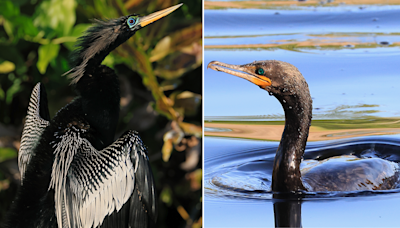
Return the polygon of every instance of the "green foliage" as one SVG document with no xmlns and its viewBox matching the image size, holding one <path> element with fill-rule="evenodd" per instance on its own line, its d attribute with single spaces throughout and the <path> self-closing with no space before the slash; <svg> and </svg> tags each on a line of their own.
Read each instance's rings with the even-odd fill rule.
<svg viewBox="0 0 400 228">
<path fill-rule="evenodd" d="M 4 62 L 0 64 L 0 73 L 2 74 L 6 74 L 11 72 L 15 70 L 15 64 L 9 61 L 4 61 Z"/>
<path fill-rule="evenodd" d="M 55 44 L 49 43 L 50 44 L 41 45 L 38 50 L 38 54 L 39 58 L 37 63 L 37 67 L 40 73 L 43 74 L 45 73 L 48 65 L 50 61 L 56 58 L 58 54 L 60 47 L 60 45 L 59 44 Z"/>
<path fill-rule="evenodd" d="M 0 148 L 0 162 L 2 162 L 8 159 L 16 157 L 17 153 L 18 152 L 14 149 L 10 148 Z"/>
<path fill-rule="evenodd" d="M 173 201 L 172 196 L 172 192 L 171 188 L 167 186 L 167 187 L 164 188 L 161 193 L 160 196 L 161 201 L 165 203 L 169 206 L 172 206 Z"/>
<path fill-rule="evenodd" d="M 21 79 L 15 77 L 13 73 L 11 73 L 10 75 L 9 73 L 9 78 L 13 83 L 8 89 L 6 93 L 6 103 L 9 104 L 10 104 L 13 98 L 14 94 L 16 94 L 21 89 L 20 85 L 21 83 Z"/>
<path fill-rule="evenodd" d="M 76 18 L 75 13 L 75 9 L 77 4 L 75 0 L 48 0 L 42 2 L 38 8 L 35 13 L 35 18 L 33 22 L 35 26 L 46 32 L 49 37 L 52 37 L 52 35 L 56 35 L 60 37 L 68 35 L 70 31 L 75 23 Z"/>
</svg>

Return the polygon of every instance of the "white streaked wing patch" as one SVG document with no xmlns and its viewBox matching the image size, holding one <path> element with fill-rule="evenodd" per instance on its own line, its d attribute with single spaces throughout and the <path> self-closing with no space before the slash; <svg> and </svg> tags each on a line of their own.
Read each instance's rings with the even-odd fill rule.
<svg viewBox="0 0 400 228">
<path fill-rule="evenodd" d="M 102 223 L 105 217 L 115 211 L 119 211 L 132 195 L 135 184 L 135 172 L 137 159 L 134 158 L 139 154 L 147 159 L 147 155 L 139 137 L 135 132 L 131 131 L 125 134 L 110 146 L 98 152 L 86 139 L 79 136 L 79 132 L 70 129 L 65 135 L 61 136 L 61 141 L 56 145 L 54 166 L 52 172 L 52 179 L 50 187 L 55 190 L 55 202 L 57 221 L 66 221 L 61 217 L 66 217 L 68 222 L 61 224 L 57 224 L 59 228 L 70 227 L 81 227 L 85 228 L 96 227 Z"/>
<path fill-rule="evenodd" d="M 40 83 L 37 83 L 33 90 L 31 94 L 26 120 L 24 126 L 21 140 L 21 144 L 18 155 L 18 164 L 21 176 L 21 185 L 22 185 L 25 174 L 26 169 L 28 165 L 33 154 L 33 152 L 45 128 L 49 125 L 49 121 L 42 119 L 39 114 L 40 110 Z"/>
</svg>

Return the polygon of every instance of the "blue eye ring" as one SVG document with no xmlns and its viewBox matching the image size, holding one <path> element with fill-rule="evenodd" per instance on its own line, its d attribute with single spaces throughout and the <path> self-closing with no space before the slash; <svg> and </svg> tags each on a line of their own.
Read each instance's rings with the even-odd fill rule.
<svg viewBox="0 0 400 228">
<path fill-rule="evenodd" d="M 255 73 L 259 75 L 263 75 L 265 73 L 263 69 L 262 68 L 258 68 L 258 70 L 257 68 Z"/>
<path fill-rule="evenodd" d="M 138 25 L 139 19 L 139 18 L 134 16 L 130 16 L 127 20 L 127 26 L 128 24 L 129 28 L 133 28 L 137 23 Z"/>
</svg>

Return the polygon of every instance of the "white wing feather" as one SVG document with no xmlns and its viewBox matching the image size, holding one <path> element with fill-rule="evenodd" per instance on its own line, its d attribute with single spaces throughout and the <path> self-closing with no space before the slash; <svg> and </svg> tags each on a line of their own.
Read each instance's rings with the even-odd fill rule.
<svg viewBox="0 0 400 228">
<path fill-rule="evenodd" d="M 21 176 L 21 185 L 22 185 L 24 177 L 25 172 L 28 165 L 33 154 L 33 152 L 45 128 L 49 125 L 49 121 L 42 118 L 39 113 L 40 111 L 40 105 L 41 98 L 40 83 L 37 83 L 33 90 L 31 94 L 27 115 L 23 130 L 20 149 L 18 155 L 18 164 Z"/>
<path fill-rule="evenodd" d="M 137 156 L 144 156 L 147 161 L 146 151 L 139 137 L 136 132 L 130 131 L 125 134 L 110 146 L 100 151 L 96 150 L 87 139 L 80 137 L 79 132 L 83 130 L 72 127 L 61 137 L 61 141 L 56 144 L 55 156 L 50 187 L 55 190 L 55 203 L 57 220 L 59 221 L 59 228 L 69 227 L 67 228 L 78 227 L 86 228 L 95 227 L 101 225 L 105 217 L 115 211 L 119 211 L 132 195 L 135 185 L 135 171 L 137 168 Z"/>
</svg>

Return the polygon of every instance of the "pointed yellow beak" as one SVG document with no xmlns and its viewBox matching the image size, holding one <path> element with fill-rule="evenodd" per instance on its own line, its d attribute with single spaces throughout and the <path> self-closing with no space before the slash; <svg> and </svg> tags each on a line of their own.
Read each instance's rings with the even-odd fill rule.
<svg viewBox="0 0 400 228">
<path fill-rule="evenodd" d="M 174 11 L 184 4 L 182 3 L 176 5 L 163 10 L 158 11 L 147 16 L 141 17 L 139 23 L 140 26 L 143 27 L 147 26 L 147 25 L 152 23 L 166 16 Z"/>
</svg>

